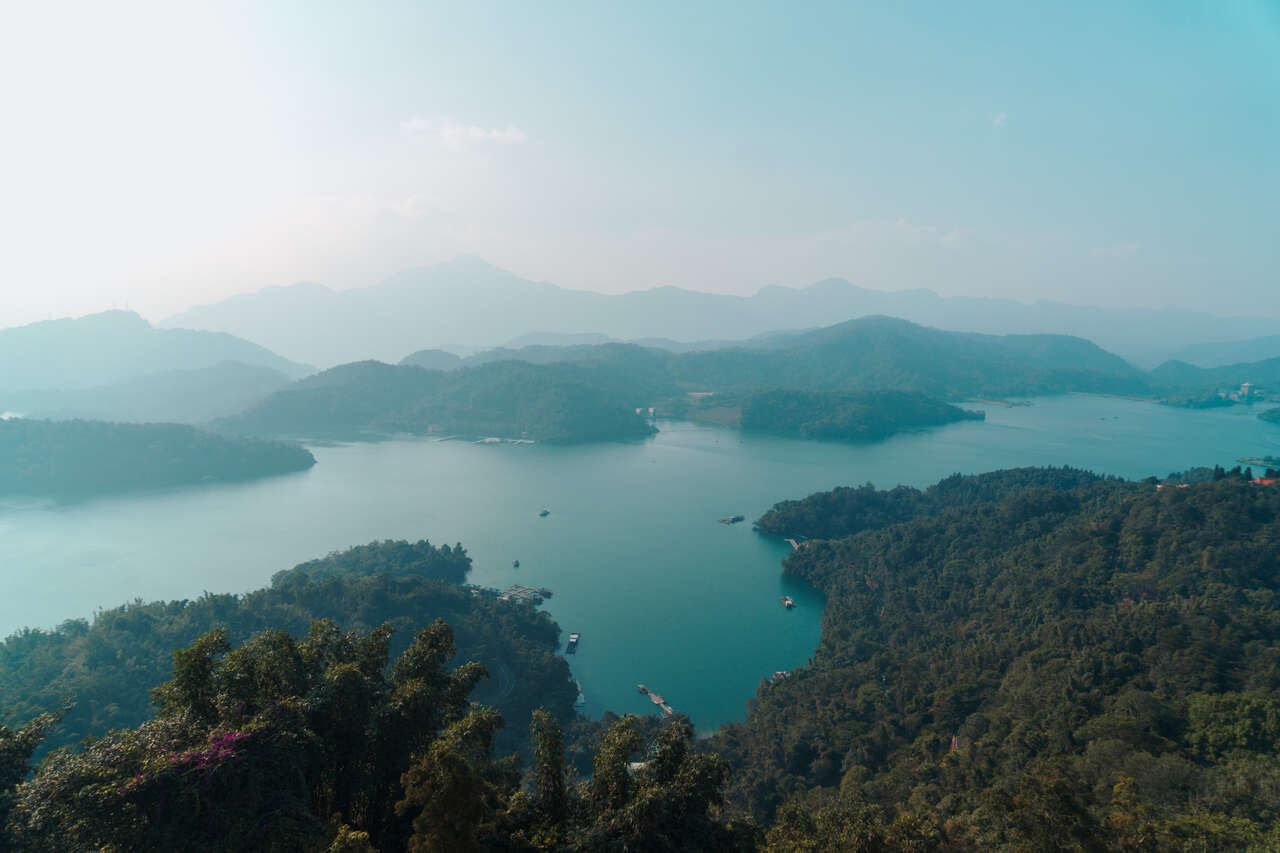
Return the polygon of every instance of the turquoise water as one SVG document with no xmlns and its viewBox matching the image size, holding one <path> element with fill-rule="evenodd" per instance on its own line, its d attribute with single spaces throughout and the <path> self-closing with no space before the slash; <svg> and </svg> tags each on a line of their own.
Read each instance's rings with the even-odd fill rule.
<svg viewBox="0 0 1280 853">
<path fill-rule="evenodd" d="M 544 605 L 565 631 L 582 632 L 579 654 L 568 658 L 587 695 L 587 712 L 652 710 L 634 686 L 645 682 L 704 730 L 745 715 L 745 703 L 765 675 L 806 662 L 820 637 L 821 596 L 781 577 L 779 563 L 788 547 L 753 533 L 749 523 L 775 502 L 843 484 L 926 485 L 951 473 L 1030 465 L 1072 465 L 1130 477 L 1161 475 L 1196 465 L 1232 464 L 1239 455 L 1280 455 L 1280 428 L 1258 421 L 1253 410 L 1184 411 L 1110 397 L 1068 396 L 1036 399 L 1031 407 L 989 408 L 986 423 L 968 422 L 861 446 L 757 437 L 684 423 L 663 422 L 658 436 L 644 442 L 576 447 L 481 445 L 455 441 L 411 440 L 313 448 L 320 463 L 307 472 L 247 484 L 221 485 L 64 505 L 10 500 L 0 505 L 0 633 L 26 625 L 47 626 L 136 598 L 192 598 L 204 591 L 239 592 L 266 585 L 272 572 L 335 549 L 387 537 L 464 543 L 475 560 L 471 581 L 500 588 L 513 583 L 550 587 L 555 595 Z M 741 513 L 749 520 L 735 526 L 718 525 L 716 518 Z M 792 595 L 799 605 L 789 613 L 778 604 L 781 595 Z"/>
</svg>

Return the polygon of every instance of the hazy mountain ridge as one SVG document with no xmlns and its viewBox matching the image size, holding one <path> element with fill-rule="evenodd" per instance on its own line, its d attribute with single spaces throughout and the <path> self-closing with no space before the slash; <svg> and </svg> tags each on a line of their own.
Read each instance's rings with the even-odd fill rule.
<svg viewBox="0 0 1280 853">
<path fill-rule="evenodd" d="M 0 330 L 0 392 L 94 388 L 165 370 L 190 370 L 210 367 L 229 361 L 269 368 L 294 379 L 312 372 L 312 368 L 284 358 L 259 345 L 224 332 L 154 327 L 134 312 L 112 311 L 79 318 L 47 321 Z"/>
<path fill-rule="evenodd" d="M 1238 387 L 1244 383 L 1280 391 L 1280 357 L 1255 362 L 1232 364 L 1209 368 L 1204 368 L 1181 361 L 1167 361 L 1150 373 L 1151 383 L 1158 388 L 1196 391 Z"/>
<path fill-rule="evenodd" d="M 894 292 L 865 289 L 842 279 L 827 279 L 802 288 L 767 286 L 750 297 L 702 292 L 667 286 L 615 295 L 570 289 L 524 279 L 474 258 L 463 258 L 401 273 L 373 286 L 337 291 L 311 284 L 270 288 L 186 311 L 166 321 L 166 325 L 226 331 L 259 342 L 279 352 L 322 366 L 372 358 L 392 363 L 420 349 L 445 346 L 450 341 L 493 347 L 530 335 L 600 335 L 623 340 L 719 341 L 746 338 L 783 329 L 806 329 L 869 315 L 890 315 L 949 330 L 996 334 L 1019 333 L 1067 334 L 1086 337 L 1107 349 L 1149 365 L 1165 360 L 1175 349 L 1189 344 L 1267 334 L 1277 323 L 1265 318 L 1225 318 L 1192 311 L 1096 308 L 1041 301 L 1029 304 L 1006 299 L 942 296 L 928 289 Z"/>
<path fill-rule="evenodd" d="M 150 373 L 87 389 L 48 390 L 0 393 L 0 410 L 19 412 L 32 418 L 100 420 L 122 422 L 165 422 L 198 424 L 240 412 L 264 397 L 289 385 L 291 377 L 271 368 L 234 362 L 223 362 L 210 367 Z"/>
<path fill-rule="evenodd" d="M 1171 356 L 1171 360 L 1183 361 L 1204 368 L 1212 368 L 1244 363 L 1260 362 L 1280 357 L 1280 335 L 1268 335 L 1239 341 L 1219 341 L 1189 345 L 1180 349 Z"/>
</svg>

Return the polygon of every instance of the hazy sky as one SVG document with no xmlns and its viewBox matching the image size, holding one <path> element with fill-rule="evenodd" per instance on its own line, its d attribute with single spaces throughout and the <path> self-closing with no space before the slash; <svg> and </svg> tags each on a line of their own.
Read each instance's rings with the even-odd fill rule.
<svg viewBox="0 0 1280 853">
<path fill-rule="evenodd" d="M 404 268 L 470 252 L 522 275 L 580 288 L 619 291 L 665 284 L 731 293 L 840 275 L 865 286 L 1104 304 L 1167 305 L 1280 314 L 1280 0 L 1029 3 L 577 3 L 128 2 L 69 4 L 46 1 L 7 5 L 0 35 L 0 234 L 0 325 L 127 304 L 153 318 L 242 291 L 307 279 L 342 288 L 368 284 Z"/>
</svg>

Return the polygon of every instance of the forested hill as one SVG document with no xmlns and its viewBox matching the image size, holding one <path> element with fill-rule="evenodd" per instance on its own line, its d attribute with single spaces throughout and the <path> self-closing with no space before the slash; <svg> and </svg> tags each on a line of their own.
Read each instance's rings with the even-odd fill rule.
<svg viewBox="0 0 1280 853">
<path fill-rule="evenodd" d="M 69 700 L 73 706 L 47 740 L 46 746 L 73 744 L 88 736 L 103 736 L 109 729 L 135 727 L 154 714 L 150 690 L 169 678 L 174 650 L 188 646 L 208 630 L 226 628 L 228 641 L 239 643 L 269 629 L 304 637 L 315 619 L 330 619 L 345 630 L 369 631 L 386 623 L 397 629 L 390 646 L 397 653 L 409 643 L 414 631 L 441 617 L 451 625 L 461 661 L 478 660 L 489 666 L 494 677 L 477 688 L 476 699 L 499 707 L 512 724 L 499 746 L 509 750 L 522 741 L 533 709 L 543 706 L 562 719 L 570 719 L 576 692 L 563 659 L 556 656 L 560 628 L 544 613 L 524 603 L 499 601 L 494 594 L 475 594 L 460 585 L 471 565 L 463 546 L 435 546 L 428 542 L 375 542 L 306 562 L 276 575 L 269 587 L 240 595 L 206 594 L 194 601 L 137 602 L 97 613 L 91 620 L 70 619 L 54 630 L 25 629 L 0 643 L 0 723 L 17 725 L 45 712 L 57 711 Z"/>
<path fill-rule="evenodd" d="M 1280 549 L 1280 488 L 1254 485 L 1237 472 L 1183 488 L 1099 479 L 1076 471 L 1026 470 L 948 479 L 926 492 L 844 490 L 781 506 L 760 522 L 763 529 L 815 537 L 786 558 L 785 572 L 812 583 L 828 595 L 821 642 L 811 665 L 760 689 L 744 723 L 729 727 L 709 744 L 732 761 L 731 802 L 767 819 L 788 800 L 804 801 L 806 810 L 784 809 L 780 822 L 810 840 L 856 819 L 886 828 L 896 816 L 939 832 L 935 850 L 1263 850 L 1280 838 Z"/>
<path fill-rule="evenodd" d="M 966 503 L 1000 500 L 1017 491 L 1036 487 L 1071 488 L 1092 483 L 1101 478 L 1090 472 L 1068 468 L 1021 468 L 992 472 L 978 476 L 953 475 L 923 490 L 900 485 L 890 490 L 879 490 L 869 483 L 856 487 L 839 487 L 827 492 L 819 492 L 802 499 L 780 501 L 755 522 L 756 529 L 779 537 L 835 539 L 846 537 L 865 530 L 877 529 Z"/>
<path fill-rule="evenodd" d="M 769 346 L 747 351 L 728 349 L 682 355 L 681 372 L 711 381 L 727 381 L 755 372 L 749 385 L 814 390 L 894 389 L 914 391 L 946 398 L 976 394 L 1017 395 L 1071 391 L 1130 392 L 1146 388 L 1139 371 L 1085 339 L 1061 335 L 985 335 L 944 331 L 890 317 L 874 316 L 853 320 L 810 332 L 774 338 Z"/>
<path fill-rule="evenodd" d="M 122 424 L 91 421 L 49 421 L 0 418 L 0 493 L 40 496 L 74 496 L 176 486 L 208 481 L 244 480 L 308 469 L 316 462 L 310 451 L 296 444 L 229 437 L 174 424 Z"/>
<path fill-rule="evenodd" d="M 1070 391 L 1144 393 L 1149 389 L 1141 373 L 1122 359 L 1084 339 L 1062 335 L 984 335 L 937 330 L 891 317 L 871 316 L 803 333 L 773 335 L 767 339 L 684 353 L 620 343 L 560 346 L 543 345 L 483 352 L 462 361 L 462 365 L 478 365 L 497 360 L 517 360 L 543 364 L 561 362 L 593 365 L 601 376 L 624 378 L 652 395 L 687 390 L 744 392 L 761 390 L 852 391 L 892 389 L 952 398 L 974 395 L 1024 395 Z M 407 357 L 404 363 L 418 363 L 418 354 Z"/>
<path fill-rule="evenodd" d="M 994 336 L 939 331 L 887 317 L 869 317 L 807 333 L 775 336 L 747 347 L 678 353 L 621 343 L 562 346 L 538 345 L 516 350 L 495 350 L 455 362 L 441 359 L 438 352 L 415 353 L 398 366 L 368 361 L 340 366 L 295 383 L 240 414 L 217 422 L 219 428 L 244 434 L 345 437 L 395 432 L 460 434 L 568 442 L 636 437 L 652 431 L 634 410 L 653 407 L 660 416 L 697 419 L 796 436 L 871 441 L 904 429 L 931 426 L 974 417 L 944 402 L 979 395 L 1003 396 L 1078 391 L 1139 394 L 1149 390 L 1139 371 L 1084 339 L 1050 335 Z M 447 370 L 427 370 L 418 365 L 445 365 Z"/>
<path fill-rule="evenodd" d="M 454 434 L 476 437 L 524 438 L 541 441 L 562 442 L 623 439 L 648 436 L 653 429 L 636 414 L 630 400 L 582 366 L 570 364 L 535 365 L 521 362 L 505 362 L 446 372 L 370 361 L 336 367 L 285 388 L 238 416 L 217 421 L 217 428 L 245 434 L 353 437 L 375 433 Z"/>
<path fill-rule="evenodd" d="M 899 431 L 941 425 L 966 420 L 983 420 L 984 414 L 963 409 L 923 395 L 899 391 L 868 391 L 851 393 L 772 391 L 749 395 L 742 404 L 741 425 L 744 430 L 817 439 L 871 441 L 885 438 Z"/>
</svg>

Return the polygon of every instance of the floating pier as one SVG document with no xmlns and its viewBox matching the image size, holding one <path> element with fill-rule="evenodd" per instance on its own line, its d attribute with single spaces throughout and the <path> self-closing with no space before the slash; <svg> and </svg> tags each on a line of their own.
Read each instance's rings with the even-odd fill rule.
<svg viewBox="0 0 1280 853">
<path fill-rule="evenodd" d="M 519 584 L 514 584 L 503 591 L 499 596 L 500 600 L 515 601 L 522 601 L 534 604 L 540 604 L 543 600 L 551 597 L 551 590 L 546 588 L 535 588 Z"/>
<path fill-rule="evenodd" d="M 663 716 L 669 716 L 675 713 L 670 705 L 666 704 L 663 696 L 649 689 L 643 684 L 637 684 L 638 692 L 646 695 L 652 703 L 659 708 Z"/>
</svg>

